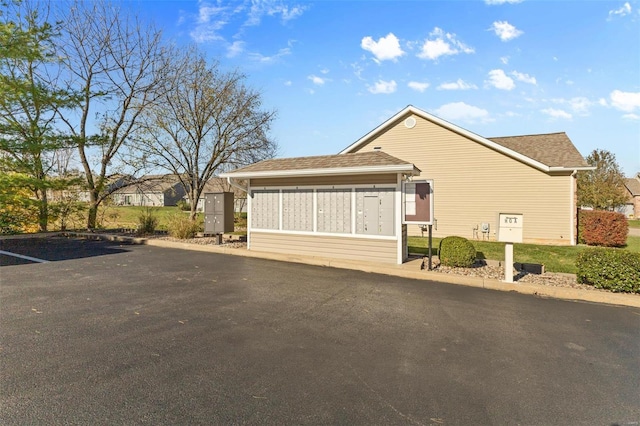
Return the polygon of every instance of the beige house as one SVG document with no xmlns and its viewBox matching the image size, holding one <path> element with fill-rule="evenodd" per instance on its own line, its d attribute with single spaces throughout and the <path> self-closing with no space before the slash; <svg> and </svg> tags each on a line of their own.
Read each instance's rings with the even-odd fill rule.
<svg viewBox="0 0 640 426">
<path fill-rule="evenodd" d="M 625 206 L 625 212 L 628 217 L 636 219 L 640 217 L 640 177 L 637 176 L 633 178 L 626 178 L 624 182 L 627 191 L 628 201 Z"/>
<path fill-rule="evenodd" d="M 407 226 L 402 224 L 401 216 L 402 184 L 404 180 L 420 174 L 419 170 L 412 164 L 383 152 L 362 152 L 351 154 L 267 160 L 221 175 L 237 188 L 243 181 L 247 186 L 242 188 L 248 195 L 248 223 L 247 230 L 248 246 L 250 250 L 289 254 L 392 263 L 402 263 L 407 257 Z"/>
<path fill-rule="evenodd" d="M 204 212 L 205 198 L 205 194 L 209 193 L 232 192 L 234 193 L 234 212 L 247 212 L 247 205 L 246 192 L 243 191 L 230 185 L 227 180 L 219 177 L 215 177 L 207 181 L 199 198 L 196 207 L 196 211 L 200 212 Z M 183 200 L 188 201 L 186 193 Z"/>
<path fill-rule="evenodd" d="M 422 171 L 421 178 L 432 179 L 434 191 L 434 237 L 455 235 L 473 239 L 495 239 L 498 213 L 520 213 L 524 215 L 523 242 L 571 245 L 576 244 L 576 173 L 582 170 L 592 170 L 565 133 L 489 138 L 480 136 L 412 106 L 408 106 L 345 149 L 340 154 L 362 153 L 379 150 L 412 163 Z M 421 229 L 417 225 L 409 225 L 409 235 L 421 235 Z"/>
<path fill-rule="evenodd" d="M 166 175 L 146 175 L 136 180 L 135 183 L 128 183 L 114 191 L 111 195 L 113 201 L 116 205 L 129 206 L 175 206 L 179 200 L 183 198 L 187 192 L 177 176 L 168 174 Z"/>
</svg>

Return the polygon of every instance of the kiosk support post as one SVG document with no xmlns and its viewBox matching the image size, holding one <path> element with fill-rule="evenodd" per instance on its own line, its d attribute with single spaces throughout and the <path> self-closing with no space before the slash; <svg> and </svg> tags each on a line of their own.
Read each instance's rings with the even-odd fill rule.
<svg viewBox="0 0 640 426">
<path fill-rule="evenodd" d="M 514 265 L 513 256 L 513 243 L 507 242 L 505 245 L 505 263 L 504 267 L 505 271 L 505 282 L 509 283 L 513 283 L 513 263 Z"/>
<path fill-rule="evenodd" d="M 432 224 L 428 225 L 428 270 L 431 271 L 432 269 Z"/>
</svg>

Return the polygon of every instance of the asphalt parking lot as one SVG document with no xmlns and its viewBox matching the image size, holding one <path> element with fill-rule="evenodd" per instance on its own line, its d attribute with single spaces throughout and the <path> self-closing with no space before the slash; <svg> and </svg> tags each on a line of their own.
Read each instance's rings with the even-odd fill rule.
<svg viewBox="0 0 640 426">
<path fill-rule="evenodd" d="M 51 238 L 1 241 L 0 250 L 20 257 L 0 253 L 0 424 L 399 424 L 432 425 L 453 424 L 638 425 L 640 420 L 640 311 L 636 309 L 556 300 L 344 270 L 234 256 L 82 239 Z"/>
</svg>

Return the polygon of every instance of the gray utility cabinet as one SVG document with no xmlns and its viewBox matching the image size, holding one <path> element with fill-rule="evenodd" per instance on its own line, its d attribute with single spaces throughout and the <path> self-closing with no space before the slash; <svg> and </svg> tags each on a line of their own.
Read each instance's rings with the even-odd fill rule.
<svg viewBox="0 0 640 426">
<path fill-rule="evenodd" d="M 217 234 L 234 232 L 234 196 L 233 192 L 218 192 L 216 193 L 205 193 L 204 196 L 205 201 L 204 206 L 205 219 L 204 226 L 204 234 Z"/>
</svg>

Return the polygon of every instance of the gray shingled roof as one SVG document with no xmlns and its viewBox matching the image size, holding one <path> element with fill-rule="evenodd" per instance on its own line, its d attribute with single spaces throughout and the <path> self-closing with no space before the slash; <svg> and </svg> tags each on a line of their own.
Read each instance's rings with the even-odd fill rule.
<svg viewBox="0 0 640 426">
<path fill-rule="evenodd" d="M 625 179 L 624 183 L 627 188 L 633 197 L 634 196 L 640 196 L 640 179 L 636 178 L 625 178 Z"/>
<path fill-rule="evenodd" d="M 487 139 L 550 167 L 563 167 L 567 168 L 576 167 L 584 167 L 589 165 L 575 147 L 567 135 L 563 131 L 558 133 L 529 135 L 504 137 L 492 137 Z"/>
<path fill-rule="evenodd" d="M 231 174 L 261 173 L 266 172 L 294 171 L 357 168 L 396 166 L 409 166 L 413 167 L 412 163 L 399 159 L 381 151 L 369 151 L 356 153 L 332 155 L 290 158 L 281 158 L 266 160 L 238 169 L 230 173 Z"/>
</svg>

